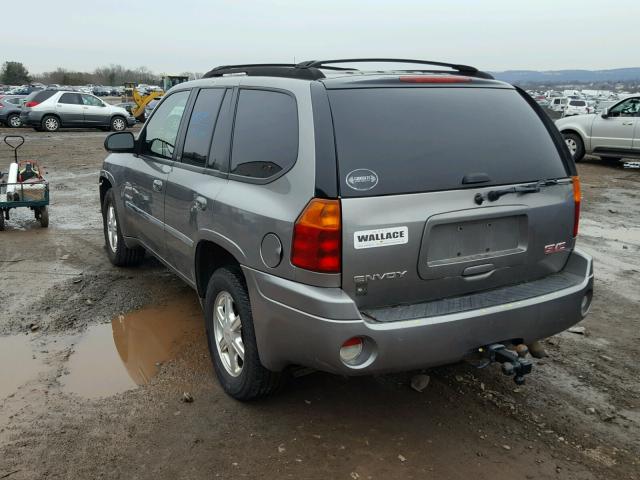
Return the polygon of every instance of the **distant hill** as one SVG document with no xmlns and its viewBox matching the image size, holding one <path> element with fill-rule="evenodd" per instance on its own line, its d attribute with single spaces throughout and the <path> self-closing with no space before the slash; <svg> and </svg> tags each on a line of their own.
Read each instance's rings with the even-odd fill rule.
<svg viewBox="0 0 640 480">
<path fill-rule="evenodd" d="M 554 84 L 578 82 L 624 82 L 637 80 L 640 81 L 640 67 L 634 68 L 625 68 L 602 70 L 567 70 L 545 71 L 523 70 L 511 70 L 500 72 L 490 72 L 497 79 L 511 83 L 545 83 Z"/>
</svg>

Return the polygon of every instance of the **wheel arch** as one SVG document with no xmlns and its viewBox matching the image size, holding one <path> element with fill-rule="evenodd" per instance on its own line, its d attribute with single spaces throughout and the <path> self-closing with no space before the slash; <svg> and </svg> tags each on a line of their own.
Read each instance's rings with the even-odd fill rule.
<svg viewBox="0 0 640 480">
<path fill-rule="evenodd" d="M 108 190 L 112 188 L 114 184 L 107 176 L 106 172 L 101 172 L 99 180 L 99 186 L 100 206 L 101 210 L 104 203 L 104 199 Z"/>
<path fill-rule="evenodd" d="M 229 245 L 223 246 L 221 241 L 205 238 L 198 241 L 195 249 L 194 268 L 197 292 L 200 298 L 205 297 L 209 281 L 214 271 L 221 267 L 232 266 L 240 268 L 242 262 L 238 259 L 245 257 L 242 253 L 235 245 L 231 246 Z"/>
</svg>

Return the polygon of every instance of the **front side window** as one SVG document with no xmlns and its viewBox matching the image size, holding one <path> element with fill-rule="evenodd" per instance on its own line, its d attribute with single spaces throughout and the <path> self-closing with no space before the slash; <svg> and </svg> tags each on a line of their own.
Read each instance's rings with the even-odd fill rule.
<svg viewBox="0 0 640 480">
<path fill-rule="evenodd" d="M 179 127 L 189 95 L 189 91 L 181 91 L 169 96 L 154 110 L 154 114 L 148 122 L 143 136 L 142 153 L 168 159 L 172 158 L 174 150 Z"/>
<path fill-rule="evenodd" d="M 75 93 L 64 93 L 60 98 L 59 103 L 64 104 L 80 105 L 82 102 L 79 94 Z"/>
<path fill-rule="evenodd" d="M 269 178 L 289 169 L 296 162 L 298 151 L 298 128 L 297 105 L 293 97 L 284 93 L 272 91 L 244 89 L 240 91 L 235 119 L 232 148 L 230 173 L 247 177 L 261 179 Z"/>
<path fill-rule="evenodd" d="M 621 116 L 626 117 L 633 117 L 640 116 L 640 98 L 630 98 L 620 103 L 615 106 L 610 110 L 609 115 L 613 117 Z"/>
<path fill-rule="evenodd" d="M 84 105 L 89 106 L 103 106 L 103 102 L 97 98 L 91 95 L 83 94 L 82 97 L 82 101 Z"/>
<path fill-rule="evenodd" d="M 196 100 L 189 122 L 185 139 L 182 158 L 181 162 L 203 167 L 206 165 L 212 136 L 222 101 L 225 94 L 225 89 L 218 88 L 216 89 L 204 89 L 200 91 Z"/>
</svg>

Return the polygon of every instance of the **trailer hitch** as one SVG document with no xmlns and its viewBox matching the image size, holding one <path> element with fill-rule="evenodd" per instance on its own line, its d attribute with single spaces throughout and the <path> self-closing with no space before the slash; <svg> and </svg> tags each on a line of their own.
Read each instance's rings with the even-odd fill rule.
<svg viewBox="0 0 640 480">
<path fill-rule="evenodd" d="M 498 362 L 502 364 L 502 370 L 503 374 L 510 376 L 514 375 L 514 380 L 517 385 L 521 385 L 525 383 L 525 375 L 531 373 L 532 369 L 532 362 L 525 358 L 528 353 L 528 348 L 523 344 L 518 345 L 515 352 L 507 349 L 503 344 L 492 344 L 487 347 L 488 358 L 490 362 Z"/>
</svg>

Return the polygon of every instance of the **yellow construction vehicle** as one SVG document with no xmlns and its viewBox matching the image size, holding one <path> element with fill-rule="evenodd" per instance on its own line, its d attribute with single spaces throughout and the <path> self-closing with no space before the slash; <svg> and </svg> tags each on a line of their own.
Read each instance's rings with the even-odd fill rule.
<svg viewBox="0 0 640 480">
<path fill-rule="evenodd" d="M 163 91 L 151 91 L 145 94 L 139 92 L 135 83 L 131 82 L 124 83 L 125 91 L 123 99 L 123 102 L 132 102 L 136 105 L 131 107 L 131 112 L 134 117 L 141 121 L 145 121 L 145 107 L 153 100 L 162 97 L 167 90 L 176 85 L 188 81 L 188 76 L 163 76 L 162 80 L 163 86 Z"/>
</svg>

